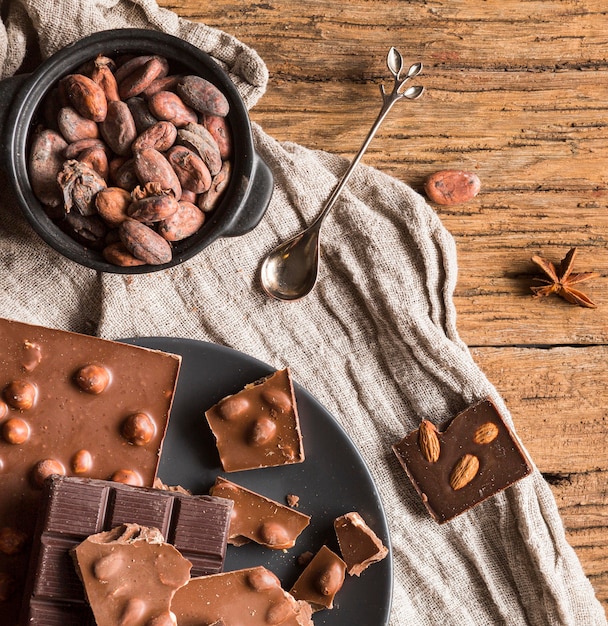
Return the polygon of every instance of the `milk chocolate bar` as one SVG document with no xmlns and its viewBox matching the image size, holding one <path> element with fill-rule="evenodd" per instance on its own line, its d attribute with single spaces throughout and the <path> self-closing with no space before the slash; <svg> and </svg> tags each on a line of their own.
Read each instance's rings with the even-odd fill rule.
<svg viewBox="0 0 608 626">
<path fill-rule="evenodd" d="M 229 499 L 234 503 L 230 524 L 229 537 L 229 543 L 239 546 L 252 541 L 272 549 L 288 549 L 294 546 L 297 538 L 310 522 L 311 517 L 247 489 L 218 475 L 210 491 L 211 495 Z"/>
<path fill-rule="evenodd" d="M 0 493 L 0 527 L 9 529 L 13 536 L 26 535 L 18 554 L 8 554 L 0 542 L 0 579 L 9 580 L 12 592 L 0 605 L 0 613 L 8 624 L 15 625 L 22 596 L 28 552 L 42 486 L 46 475 L 57 474 L 111 479 L 151 487 L 155 476 L 182 357 L 88 336 L 0 319 L 0 474 L 2 482 Z"/>
<path fill-rule="evenodd" d="M 87 600 L 93 612 L 97 626 L 115 626 L 119 624 L 152 624 L 156 626 L 175 626 L 170 610 L 171 601 L 176 590 L 189 581 L 191 564 L 171 545 L 166 542 L 158 529 L 145 527 L 134 524 L 124 524 L 111 530 L 92 535 L 71 551 L 80 578 L 83 584 Z"/>
<path fill-rule="evenodd" d="M 393 447 L 394 452 L 430 514 L 439 523 L 444 523 L 511 485 L 531 473 L 532 467 L 524 451 L 494 404 L 489 400 L 484 400 L 459 413 L 442 432 L 425 419 L 418 429 L 411 432 Z"/>
<path fill-rule="evenodd" d="M 333 602 L 338 591 L 342 588 L 345 578 L 346 564 L 341 558 L 325 545 L 323 545 L 306 567 L 294 584 L 290 591 L 291 595 L 298 600 L 308 602 L 312 607 L 314 611 L 333 608 Z"/>
<path fill-rule="evenodd" d="M 310 607 L 307 603 L 297 601 L 289 594 L 282 589 L 280 581 L 271 571 L 262 566 L 212 575 L 193 578 L 176 592 L 171 607 L 179 626 L 199 626 L 223 621 L 227 624 L 247 624 L 247 626 L 268 626 L 281 624 L 281 626 L 313 626 Z"/>
<path fill-rule="evenodd" d="M 276 372 L 261 380 L 250 384 L 240 391 L 224 398 L 206 412 L 206 418 L 215 438 L 222 466 L 226 472 L 298 463 L 304 461 L 305 456 L 303 447 L 296 401 L 289 368 Z"/>
<path fill-rule="evenodd" d="M 228 500 L 205 495 L 193 496 L 179 492 L 137 487 L 113 482 L 81 478 L 51 476 L 44 485 L 26 588 L 22 622 L 61 626 L 86 626 L 94 622 L 69 552 L 88 537 L 130 523 L 158 529 L 164 538 L 192 563 L 192 573 L 196 576 L 220 572 L 223 566 L 232 502 Z"/>
<path fill-rule="evenodd" d="M 347 565 L 347 573 L 358 576 L 373 563 L 380 561 L 387 556 L 388 550 L 358 512 L 350 512 L 335 519 L 334 526 L 342 557 Z"/>
</svg>

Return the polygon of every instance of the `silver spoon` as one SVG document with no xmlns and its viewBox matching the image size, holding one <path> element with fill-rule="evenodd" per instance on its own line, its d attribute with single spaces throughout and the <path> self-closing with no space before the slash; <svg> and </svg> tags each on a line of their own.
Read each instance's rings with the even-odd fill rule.
<svg viewBox="0 0 608 626">
<path fill-rule="evenodd" d="M 297 300 L 307 295 L 313 288 L 317 280 L 320 256 L 320 232 L 323 221 L 334 205 L 339 195 L 347 183 L 355 167 L 359 162 L 381 124 L 395 102 L 404 98 L 412 100 L 421 96 L 424 90 L 422 86 L 412 86 L 404 88 L 406 82 L 421 73 L 423 65 L 418 62 L 409 68 L 405 78 L 400 78 L 403 67 L 403 60 L 400 52 L 391 46 L 387 58 L 387 65 L 394 78 L 393 90 L 387 94 L 383 85 L 380 86 L 383 102 L 381 109 L 363 144 L 324 206 L 321 212 L 308 228 L 280 245 L 266 256 L 261 267 L 261 286 L 267 294 L 277 299 L 289 301 Z"/>
</svg>

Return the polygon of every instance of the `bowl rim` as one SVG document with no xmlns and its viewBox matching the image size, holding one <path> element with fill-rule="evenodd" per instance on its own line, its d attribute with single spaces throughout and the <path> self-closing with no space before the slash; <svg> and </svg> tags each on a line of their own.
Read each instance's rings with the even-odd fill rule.
<svg viewBox="0 0 608 626">
<path fill-rule="evenodd" d="M 166 32 L 144 29 L 126 28 L 99 31 L 69 44 L 46 59 L 20 84 L 9 107 L 4 127 L 6 169 L 23 213 L 36 233 L 55 250 L 73 261 L 97 271 L 124 274 L 143 274 L 171 268 L 193 257 L 221 236 L 229 236 L 231 228 L 238 222 L 238 210 L 251 189 L 257 156 L 255 152 L 249 115 L 241 95 L 227 73 L 212 56 L 188 42 Z M 227 119 L 231 127 L 234 143 L 231 179 L 219 207 L 206 216 L 205 223 L 193 240 L 175 243 L 172 260 L 162 265 L 120 266 L 106 262 L 98 251 L 88 248 L 65 233 L 49 218 L 33 191 L 29 178 L 28 158 L 30 137 L 34 129 L 35 116 L 45 97 L 60 79 L 99 54 L 110 56 L 126 53 L 157 54 L 167 57 L 171 63 L 189 67 L 191 72 L 203 77 L 217 86 L 229 100 L 230 110 Z"/>
</svg>

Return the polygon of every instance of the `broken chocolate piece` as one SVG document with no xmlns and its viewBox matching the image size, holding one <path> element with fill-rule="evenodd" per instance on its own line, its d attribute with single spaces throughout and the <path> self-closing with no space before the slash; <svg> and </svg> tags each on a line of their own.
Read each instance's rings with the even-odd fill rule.
<svg viewBox="0 0 608 626">
<path fill-rule="evenodd" d="M 252 541 L 272 549 L 287 549 L 294 546 L 297 538 L 310 522 L 310 516 L 297 511 L 225 479 L 218 476 L 210 491 L 211 495 L 231 500 L 234 504 L 231 518 L 228 543 L 239 546 Z"/>
<path fill-rule="evenodd" d="M 0 493 L 0 527 L 18 528 L 32 538 L 43 479 L 53 473 L 108 479 L 113 475 L 137 484 L 151 486 L 156 474 L 181 360 L 179 356 L 88 336 L 4 319 L 0 319 L 0 388 L 3 392 L 5 411 L 0 410 L 0 459 L 2 482 Z M 7 624 L 15 624 L 22 598 L 30 541 L 28 548 L 15 557 L 0 556 L 0 570 L 15 580 L 13 598 L 3 604 L 0 613 Z M 146 413 L 154 423 L 154 434 L 145 445 L 132 445 L 121 435 L 121 423 L 134 411 Z"/>
<path fill-rule="evenodd" d="M 78 574 L 82 581 L 87 599 L 95 617 L 97 626 L 115 626 L 119 624 L 162 624 L 168 626 L 174 622 L 170 612 L 171 600 L 176 590 L 186 584 L 190 577 L 191 563 L 186 559 L 171 545 L 166 542 L 158 529 L 143 527 L 136 524 L 124 524 L 113 529 L 92 535 L 71 551 Z"/>
<path fill-rule="evenodd" d="M 81 478 L 53 476 L 45 481 L 25 593 L 22 623 L 64 626 L 86 626 L 94 624 L 93 617 L 86 603 L 82 586 L 70 557 L 70 551 L 89 536 L 129 523 L 156 528 L 186 558 L 193 564 L 192 573 L 196 576 L 220 572 L 223 566 L 232 502 L 224 499 L 203 495 L 194 496 L 173 491 L 136 487 L 112 482 Z"/>
<path fill-rule="evenodd" d="M 444 523 L 511 485 L 532 472 L 532 466 L 523 449 L 491 400 L 484 400 L 469 407 L 452 419 L 444 430 L 436 432 L 441 452 L 435 462 L 430 462 L 421 450 L 418 430 L 411 432 L 393 447 L 394 452 L 430 514 L 439 523 Z"/>
<path fill-rule="evenodd" d="M 248 385 L 242 390 L 223 399 L 206 412 L 206 418 L 215 438 L 222 466 L 226 472 L 298 463 L 305 459 L 300 429 L 298 412 L 289 368 L 276 372 L 261 380 Z"/>
<path fill-rule="evenodd" d="M 358 512 L 350 512 L 335 519 L 334 528 L 337 536 L 341 554 L 347 565 L 347 573 L 358 576 L 370 565 L 383 559 L 387 556 L 388 550 L 374 532 L 365 522 Z"/>
<path fill-rule="evenodd" d="M 333 608 L 333 603 L 336 593 L 341 589 L 345 579 L 346 563 L 324 544 L 306 567 L 294 584 L 290 591 L 293 597 L 299 600 L 308 602 L 312 607 L 314 611 Z"/>
<path fill-rule="evenodd" d="M 176 615 L 178 626 L 199 626 L 223 619 L 226 624 L 241 624 L 245 623 L 249 626 L 266 626 L 282 624 L 280 626 L 313 626 L 310 609 L 305 602 L 298 602 L 289 594 L 282 589 L 280 581 L 272 572 L 262 566 L 201 577 L 193 578 L 176 592 L 172 602 L 172 611 Z"/>
</svg>

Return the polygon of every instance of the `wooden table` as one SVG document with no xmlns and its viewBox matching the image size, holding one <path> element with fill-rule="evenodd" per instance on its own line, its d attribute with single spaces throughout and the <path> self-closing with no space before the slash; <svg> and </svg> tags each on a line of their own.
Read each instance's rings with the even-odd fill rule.
<svg viewBox="0 0 608 626">
<path fill-rule="evenodd" d="M 546 0 L 489 2 L 482 0 L 272 0 L 256 3 L 240 0 L 160 0 L 160 4 L 180 15 L 225 30 L 257 50 L 269 67 L 270 81 L 266 95 L 250 114 L 272 137 L 353 157 L 380 107 L 378 85 L 388 79 L 385 58 L 390 45 L 399 48 L 407 64 L 421 60 L 426 68 L 417 81 L 427 88 L 422 100 L 392 110 L 363 160 L 422 192 L 424 178 L 440 169 L 453 168 L 475 171 L 482 181 L 482 192 L 471 202 L 447 208 L 436 206 L 437 213 L 456 240 L 459 260 L 459 279 L 455 295 L 460 335 L 510 408 L 519 433 L 556 497 L 568 537 L 607 612 L 608 608 L 608 283 L 608 87 L 608 14 L 605 0 Z M 529 257 L 537 253 L 558 262 L 573 245 L 579 248 L 575 271 L 596 271 L 602 274 L 584 289 L 598 305 L 596 310 L 576 307 L 559 298 L 533 299 L 530 288 L 536 270 Z"/>
</svg>

